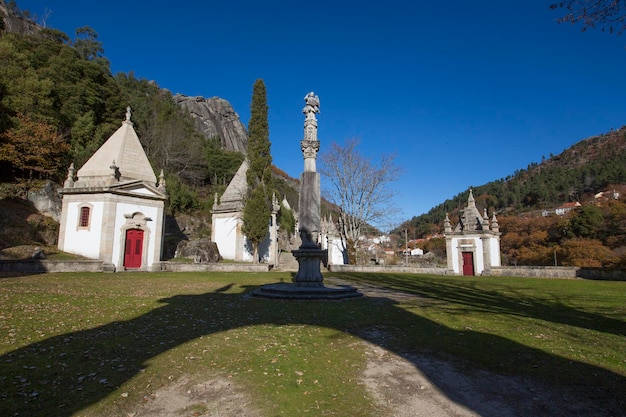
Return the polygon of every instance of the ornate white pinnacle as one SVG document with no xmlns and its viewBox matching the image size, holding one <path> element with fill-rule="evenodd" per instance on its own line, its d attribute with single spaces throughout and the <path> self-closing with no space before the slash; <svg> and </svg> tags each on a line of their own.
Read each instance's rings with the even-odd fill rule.
<svg viewBox="0 0 626 417">
<path fill-rule="evenodd" d="M 302 111 L 305 115 L 304 128 L 304 138 L 301 142 L 301 147 L 304 158 L 304 172 L 316 172 L 316 158 L 320 145 L 317 136 L 317 121 L 315 115 L 320 112 L 320 104 L 319 97 L 312 92 L 309 92 L 304 98 L 306 104 Z"/>
</svg>

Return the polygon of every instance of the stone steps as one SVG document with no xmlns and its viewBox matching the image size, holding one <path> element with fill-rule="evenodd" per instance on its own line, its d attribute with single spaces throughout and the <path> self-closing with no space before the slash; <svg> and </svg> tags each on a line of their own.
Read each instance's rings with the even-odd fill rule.
<svg viewBox="0 0 626 417">
<path fill-rule="evenodd" d="M 298 271 L 298 267 L 299 267 L 298 263 L 296 259 L 290 251 L 281 251 L 279 259 L 279 265 L 277 270 L 290 271 Z"/>
</svg>

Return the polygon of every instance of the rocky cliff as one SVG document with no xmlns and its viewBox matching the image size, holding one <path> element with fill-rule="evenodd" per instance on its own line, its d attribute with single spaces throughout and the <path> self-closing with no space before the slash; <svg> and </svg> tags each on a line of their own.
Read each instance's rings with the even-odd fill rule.
<svg viewBox="0 0 626 417">
<path fill-rule="evenodd" d="M 197 97 L 191 97 L 179 94 L 175 94 L 174 100 L 177 104 L 188 111 L 194 117 L 197 129 L 208 138 L 219 136 L 221 140 L 222 149 L 233 151 L 237 151 L 245 154 L 247 146 L 247 132 L 245 127 L 232 107 L 229 102 L 218 97 L 209 98 Z"/>
<path fill-rule="evenodd" d="M 33 35 L 38 33 L 42 28 L 33 21 L 35 17 L 30 14 L 30 12 L 25 12 L 20 10 L 15 3 L 9 6 L 7 4 L 4 0 L 0 0 L 0 32 L 4 31 L 18 33 L 26 35 Z"/>
</svg>

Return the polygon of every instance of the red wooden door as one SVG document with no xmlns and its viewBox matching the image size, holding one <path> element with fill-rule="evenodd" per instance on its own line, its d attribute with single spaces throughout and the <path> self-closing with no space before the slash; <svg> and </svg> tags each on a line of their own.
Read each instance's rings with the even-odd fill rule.
<svg viewBox="0 0 626 417">
<path fill-rule="evenodd" d="M 474 270 L 473 253 L 471 252 L 462 252 L 463 264 L 463 275 L 468 275 L 473 276 L 474 274 Z"/>
<path fill-rule="evenodd" d="M 140 268 L 142 261 L 143 235 L 144 234 L 143 230 L 137 229 L 131 229 L 126 231 L 126 242 L 125 246 L 124 267 L 127 268 Z"/>
</svg>

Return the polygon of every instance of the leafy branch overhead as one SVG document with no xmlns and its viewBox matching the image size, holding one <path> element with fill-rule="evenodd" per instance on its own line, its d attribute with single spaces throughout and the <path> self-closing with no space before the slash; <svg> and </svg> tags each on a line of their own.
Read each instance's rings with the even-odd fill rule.
<svg viewBox="0 0 626 417">
<path fill-rule="evenodd" d="M 570 0 L 552 4 L 550 6 L 552 10 L 564 8 L 568 11 L 564 16 L 558 19 L 558 23 L 570 23 L 574 24 L 581 23 L 583 24 L 582 32 L 590 28 L 599 28 L 603 31 L 607 31 L 619 35 L 626 30 L 626 0 Z"/>
</svg>

